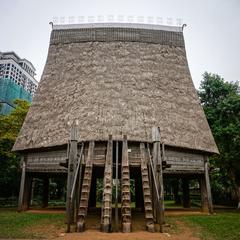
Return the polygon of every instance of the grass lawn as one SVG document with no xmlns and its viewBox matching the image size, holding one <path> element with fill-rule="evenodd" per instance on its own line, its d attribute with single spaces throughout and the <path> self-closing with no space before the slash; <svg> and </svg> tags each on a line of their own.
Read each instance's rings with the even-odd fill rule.
<svg viewBox="0 0 240 240">
<path fill-rule="evenodd" d="M 207 216 L 185 216 L 178 219 L 185 222 L 186 222 L 189 226 L 196 230 L 198 233 L 197 235 L 201 237 L 201 239 L 208 240 L 240 240 L 240 211 L 220 211 L 216 214 Z"/>
<path fill-rule="evenodd" d="M 65 215 L 56 213 L 57 214 L 51 214 L 33 213 L 23 212 L 19 213 L 12 209 L 4 209 L 0 208 L 0 238 L 46 238 L 52 236 L 52 237 L 57 236 L 59 232 L 64 232 L 65 228 L 64 223 Z"/>
</svg>

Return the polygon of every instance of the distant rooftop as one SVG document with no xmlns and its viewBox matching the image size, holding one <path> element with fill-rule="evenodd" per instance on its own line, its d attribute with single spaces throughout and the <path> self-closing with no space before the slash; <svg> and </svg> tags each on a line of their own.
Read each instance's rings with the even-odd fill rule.
<svg viewBox="0 0 240 240">
<path fill-rule="evenodd" d="M 18 63 L 23 63 L 27 64 L 33 71 L 35 76 L 35 72 L 36 70 L 32 63 L 28 60 L 24 58 L 22 59 L 13 51 L 9 51 L 7 52 L 0 52 L 0 60 L 3 59 L 12 59 Z"/>
</svg>

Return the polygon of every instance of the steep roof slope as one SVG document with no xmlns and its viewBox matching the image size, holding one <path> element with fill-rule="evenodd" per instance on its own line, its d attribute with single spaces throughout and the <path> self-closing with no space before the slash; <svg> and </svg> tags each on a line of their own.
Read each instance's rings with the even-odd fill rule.
<svg viewBox="0 0 240 240">
<path fill-rule="evenodd" d="M 217 148 L 200 103 L 191 78 L 186 57 L 183 34 L 181 28 L 141 25 L 100 25 L 55 26 L 51 34 L 48 57 L 40 83 L 32 104 L 16 142 L 13 150 L 21 150 L 62 145 L 67 143 L 69 136 L 69 123 L 78 120 L 80 133 L 79 140 L 107 140 L 109 134 L 113 134 L 113 139 L 122 139 L 122 135 L 126 134 L 129 140 L 138 141 L 151 141 L 151 126 L 159 126 L 161 130 L 162 140 L 168 145 L 217 153 Z"/>
</svg>

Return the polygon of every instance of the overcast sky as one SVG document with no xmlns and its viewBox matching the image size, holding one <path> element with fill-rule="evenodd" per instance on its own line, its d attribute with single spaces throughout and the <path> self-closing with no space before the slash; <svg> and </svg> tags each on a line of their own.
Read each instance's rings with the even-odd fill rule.
<svg viewBox="0 0 240 240">
<path fill-rule="evenodd" d="M 62 17 L 76 16 L 96 16 L 100 15 L 107 16 L 112 15 L 116 16 L 121 15 L 127 16 L 162 17 L 163 23 L 167 23 L 167 18 L 172 18 L 175 23 L 176 18 L 181 18 L 188 25 L 184 30 L 185 39 L 189 65 L 193 80 L 196 88 L 198 88 L 204 71 L 208 71 L 213 73 L 217 73 L 227 80 L 232 81 L 240 80 L 240 0 L 164 0 L 99 0 L 0 0 L 0 51 L 14 51 L 22 58 L 26 58 L 33 63 L 37 71 L 37 80 L 39 80 L 46 60 L 51 29 L 49 22 L 55 17 Z"/>
</svg>

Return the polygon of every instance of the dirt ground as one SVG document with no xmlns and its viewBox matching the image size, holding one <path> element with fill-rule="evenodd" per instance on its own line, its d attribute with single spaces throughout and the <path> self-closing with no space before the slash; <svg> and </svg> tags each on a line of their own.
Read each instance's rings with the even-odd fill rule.
<svg viewBox="0 0 240 240">
<path fill-rule="evenodd" d="M 99 228 L 100 226 L 100 211 L 96 210 L 88 214 L 86 221 L 86 231 L 82 233 L 76 233 L 73 225 L 72 233 L 65 233 L 65 226 L 57 231 L 51 228 L 51 226 L 47 226 L 45 230 L 44 230 L 48 236 L 48 239 L 61 240 L 125 240 L 163 240 L 167 239 L 176 240 L 199 240 L 195 232 L 184 223 L 180 221 L 176 222 L 177 227 L 175 230 L 170 224 L 164 228 L 164 233 L 159 233 L 157 227 L 155 233 L 150 233 L 145 230 L 145 221 L 143 213 L 135 212 L 132 217 L 132 233 L 123 233 L 119 232 L 105 233 L 100 232 Z M 175 211 L 166 211 L 166 216 L 196 215 L 200 215 L 204 213 L 197 211 Z M 51 212 L 58 213 L 64 213 L 64 210 L 44 210 L 31 210 L 28 212 L 39 213 L 47 213 Z M 44 229 L 35 229 L 30 229 L 35 232 L 41 231 Z M 111 228 L 115 229 L 114 224 Z M 120 228 L 120 222 L 119 224 L 119 230 Z M 114 214 L 113 217 L 114 220 Z"/>
<path fill-rule="evenodd" d="M 162 240 L 200 240 L 200 238 L 196 237 L 190 228 L 189 228 L 182 222 L 178 222 L 179 229 L 179 233 L 169 234 L 171 233 L 158 233 L 160 232 L 151 233 L 144 231 L 135 231 L 131 233 L 103 233 L 97 230 L 88 230 L 82 233 L 67 233 L 69 234 L 64 233 L 60 234 L 60 236 L 56 238 L 53 239 L 58 240 L 110 240 Z"/>
</svg>

